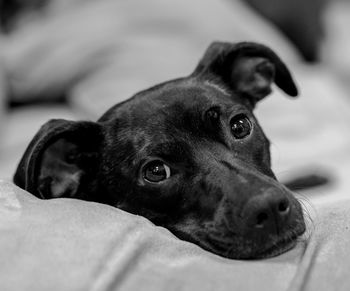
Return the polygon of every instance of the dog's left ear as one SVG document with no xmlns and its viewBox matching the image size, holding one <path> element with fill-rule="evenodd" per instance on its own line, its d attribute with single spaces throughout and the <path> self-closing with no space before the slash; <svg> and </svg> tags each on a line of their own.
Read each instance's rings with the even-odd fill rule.
<svg viewBox="0 0 350 291">
<path fill-rule="evenodd" d="M 96 175 L 100 159 L 99 155 L 101 151 L 100 149 L 103 139 L 103 131 L 100 124 L 94 122 L 80 121 L 72 121 L 58 119 L 51 120 L 42 126 L 29 145 L 24 154 L 20 162 L 14 177 L 15 184 L 40 198 L 45 199 L 63 197 L 69 197 L 87 200 L 97 200 L 90 196 L 96 186 Z"/>
<path fill-rule="evenodd" d="M 192 75 L 209 79 L 218 79 L 239 95 L 248 99 L 253 106 L 267 95 L 271 93 L 271 86 L 273 82 L 288 95 L 293 96 L 298 96 L 298 91 L 291 75 L 287 67 L 275 53 L 269 48 L 260 44 L 248 42 L 244 42 L 235 44 L 219 42 L 214 42 L 208 48 Z"/>
</svg>

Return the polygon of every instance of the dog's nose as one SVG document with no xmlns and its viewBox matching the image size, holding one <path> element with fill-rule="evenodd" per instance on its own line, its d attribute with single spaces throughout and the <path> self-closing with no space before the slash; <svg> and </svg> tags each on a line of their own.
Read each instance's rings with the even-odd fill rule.
<svg viewBox="0 0 350 291">
<path fill-rule="evenodd" d="M 266 234 L 279 234 L 283 229 L 289 220 L 291 215 L 291 207 L 288 198 L 283 195 L 275 193 L 267 193 L 267 194 L 256 196 L 250 199 L 245 206 L 242 212 L 242 216 L 244 227 L 247 232 L 252 234 L 256 234 L 262 232 Z"/>
</svg>

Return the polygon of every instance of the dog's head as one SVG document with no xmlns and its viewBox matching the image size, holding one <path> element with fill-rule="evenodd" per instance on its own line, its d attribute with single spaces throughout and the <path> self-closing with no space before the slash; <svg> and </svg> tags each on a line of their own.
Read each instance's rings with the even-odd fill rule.
<svg viewBox="0 0 350 291">
<path fill-rule="evenodd" d="M 167 228 L 180 238 L 193 242 L 210 251 L 229 258 L 261 258 L 278 254 L 294 246 L 297 237 L 305 231 L 302 210 L 299 203 L 287 189 L 277 181 L 271 169 L 270 162 L 269 142 L 252 112 L 257 102 L 269 94 L 273 82 L 288 95 L 297 96 L 297 90 L 288 69 L 275 53 L 265 46 L 253 43 L 214 43 L 209 48 L 195 70 L 190 76 L 161 84 L 140 93 L 107 111 L 98 122 L 80 122 L 61 120 L 52 120 L 45 124 L 36 135 L 23 156 L 14 178 L 16 184 L 41 198 L 71 197 L 105 203 L 148 218 L 156 224 Z"/>
</svg>

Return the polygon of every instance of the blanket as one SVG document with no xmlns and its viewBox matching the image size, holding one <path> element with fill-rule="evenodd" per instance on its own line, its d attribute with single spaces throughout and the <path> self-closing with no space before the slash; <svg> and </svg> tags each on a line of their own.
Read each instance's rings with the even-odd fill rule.
<svg viewBox="0 0 350 291">
<path fill-rule="evenodd" d="M 142 217 L 136 216 L 106 205 L 71 199 L 41 200 L 20 189 L 9 182 L 0 181 L 0 290 L 34 290 L 38 291 L 55 290 L 148 290 L 152 291 L 171 290 L 264 290 L 268 291 L 299 290 L 347 290 L 350 283 L 348 272 L 350 265 L 350 200 L 335 204 L 308 210 L 310 217 L 307 233 L 292 250 L 278 257 L 262 260 L 243 261 L 226 259 L 203 250 L 198 246 L 178 239 L 167 230 L 156 226 Z"/>
</svg>

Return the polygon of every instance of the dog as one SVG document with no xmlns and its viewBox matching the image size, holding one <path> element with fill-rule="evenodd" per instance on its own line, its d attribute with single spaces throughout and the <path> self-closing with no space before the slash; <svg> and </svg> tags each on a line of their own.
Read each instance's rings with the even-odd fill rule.
<svg viewBox="0 0 350 291">
<path fill-rule="evenodd" d="M 66 197 L 98 202 L 108 204 L 134 214 L 144 216 L 155 224 L 166 228 L 179 238 L 196 244 L 208 251 L 230 259 L 255 259 L 276 256 L 294 247 L 298 238 L 306 231 L 302 207 L 291 191 L 277 180 L 271 168 L 269 142 L 253 113 L 257 103 L 271 93 L 271 87 L 274 83 L 287 94 L 293 97 L 298 95 L 298 90 L 289 70 L 273 50 L 261 44 L 249 42 L 234 43 L 214 42 L 208 48 L 193 73 L 188 76 L 163 83 L 138 93 L 129 99 L 112 107 L 97 122 L 85 121 L 51 120 L 44 124 L 28 146 L 19 164 L 14 177 L 14 184 L 43 199 Z"/>
</svg>

